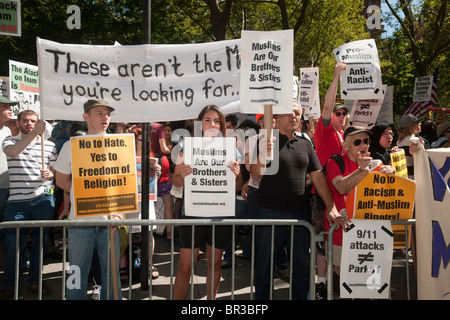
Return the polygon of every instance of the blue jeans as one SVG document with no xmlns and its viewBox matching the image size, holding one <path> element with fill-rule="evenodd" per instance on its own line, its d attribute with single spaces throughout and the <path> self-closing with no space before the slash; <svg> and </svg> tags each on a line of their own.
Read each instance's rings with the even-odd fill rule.
<svg viewBox="0 0 450 320">
<path fill-rule="evenodd" d="M 108 227 L 93 227 L 69 227 L 68 231 L 69 249 L 69 258 L 70 272 L 66 284 L 67 288 L 66 293 L 67 300 L 85 300 L 87 297 L 88 278 L 93 256 L 94 248 L 97 248 L 98 257 L 100 262 L 102 285 L 100 299 L 106 300 L 107 296 L 107 284 L 108 252 L 110 250 L 108 244 Z M 121 299 L 121 288 L 119 274 L 120 242 L 117 230 L 114 235 L 116 258 L 116 264 L 117 272 L 116 276 L 118 280 L 119 299 Z M 109 299 L 114 300 L 112 275 L 112 271 L 110 266 Z"/>
<path fill-rule="evenodd" d="M 292 298 L 298 300 L 307 299 L 309 289 L 310 263 L 309 249 L 310 247 L 310 235 L 308 229 L 302 226 L 298 226 L 294 228 L 293 250 L 292 291 Z M 255 298 L 258 300 L 268 300 L 270 297 L 271 244 L 271 238 L 272 226 L 256 226 L 255 231 Z M 310 221 L 309 207 L 300 211 L 292 212 L 286 212 L 276 211 L 264 208 L 258 208 L 255 219 L 296 219 Z M 275 226 L 274 231 L 274 264 L 276 264 L 278 255 L 286 244 L 289 258 L 290 256 L 290 246 L 291 226 Z"/>
<path fill-rule="evenodd" d="M 42 195 L 32 200 L 22 201 L 8 201 L 5 207 L 5 221 L 21 221 L 44 220 L 49 220 L 53 219 L 54 213 L 54 202 L 53 195 Z M 14 285 L 16 254 L 16 229 L 5 229 L 4 241 L 5 259 L 5 275 L 3 283 L 3 289 L 14 290 Z M 39 245 L 40 237 L 40 228 L 32 228 L 31 240 L 32 244 L 30 252 L 30 268 L 27 280 L 28 286 L 39 282 L 39 261 L 40 249 Z M 23 265 L 23 250 L 26 246 L 28 228 L 21 228 L 19 238 L 20 244 L 21 260 L 20 265 Z M 43 228 L 43 250 L 44 256 L 48 245 L 50 228 Z"/>
<path fill-rule="evenodd" d="M 4 210 L 8 199 L 9 193 L 9 189 L 7 188 L 0 188 L 0 223 L 4 221 L 5 217 Z M 1 243 L 3 243 L 4 235 L 4 229 L 0 229 L 0 239 Z"/>
</svg>

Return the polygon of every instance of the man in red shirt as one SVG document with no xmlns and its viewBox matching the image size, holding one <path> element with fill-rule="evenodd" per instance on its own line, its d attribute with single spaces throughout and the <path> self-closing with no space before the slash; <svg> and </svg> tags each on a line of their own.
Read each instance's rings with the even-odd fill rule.
<svg viewBox="0 0 450 320">
<path fill-rule="evenodd" d="M 345 105 L 339 103 L 335 104 L 337 88 L 340 80 L 340 72 L 348 67 L 344 61 L 335 65 L 334 76 L 325 96 L 324 103 L 320 118 L 314 132 L 314 136 L 315 150 L 322 168 L 333 154 L 341 154 L 343 151 L 343 130 L 348 109 Z M 318 244 L 317 249 L 317 273 L 316 300 L 326 299 L 326 262 L 323 244 Z M 312 224 L 317 235 L 324 231 L 324 223 L 323 216 L 325 209 L 322 202 L 318 197 L 313 186 L 311 193 L 311 204 Z"/>
<path fill-rule="evenodd" d="M 369 136 L 371 132 L 363 127 L 354 126 L 346 129 L 344 135 L 344 148 L 345 152 L 341 154 L 344 166 L 343 174 L 337 163 L 334 159 L 329 159 L 327 163 L 327 181 L 333 196 L 333 201 L 337 209 L 341 216 L 333 221 L 337 227 L 333 235 L 333 260 L 334 270 L 338 276 L 340 272 L 340 266 L 342 243 L 342 229 L 349 226 L 349 221 L 346 214 L 345 207 L 345 202 L 346 198 L 352 189 L 370 172 L 370 168 L 373 160 L 368 151 L 370 142 Z M 379 173 L 394 174 L 395 170 L 389 165 L 384 165 L 379 168 Z M 328 231 L 331 223 L 328 219 L 325 219 L 325 230 Z"/>
</svg>

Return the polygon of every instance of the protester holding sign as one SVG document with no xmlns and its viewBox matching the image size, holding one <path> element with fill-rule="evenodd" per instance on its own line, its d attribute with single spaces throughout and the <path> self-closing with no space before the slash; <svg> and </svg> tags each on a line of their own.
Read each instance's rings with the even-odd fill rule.
<svg viewBox="0 0 450 320">
<path fill-rule="evenodd" d="M 342 245 L 343 227 L 347 228 L 350 222 L 347 216 L 345 200 L 352 189 L 370 172 L 373 159 L 368 152 L 371 132 L 363 127 L 355 127 L 348 127 L 344 133 L 344 152 L 341 156 L 344 167 L 343 173 L 336 160 L 332 159 L 328 160 L 327 165 L 327 181 L 333 196 L 333 200 L 340 214 L 340 218 L 336 224 L 337 228 L 333 236 L 333 264 L 336 275 L 340 274 L 340 266 Z M 393 167 L 384 165 L 380 167 L 380 173 L 394 174 Z M 328 231 L 332 223 L 329 219 L 325 219 L 325 230 Z"/>
<path fill-rule="evenodd" d="M 348 113 L 348 109 L 344 104 L 336 103 L 336 94 L 340 78 L 341 71 L 346 70 L 347 67 L 345 61 L 335 65 L 334 76 L 325 96 L 323 109 L 314 133 L 314 141 L 316 152 L 321 166 L 324 166 L 333 154 L 340 154 L 343 150 L 343 130 L 346 123 L 346 117 Z M 317 263 L 318 283 L 316 293 L 316 299 L 325 299 L 326 295 L 326 264 L 324 252 L 324 245 L 318 242 L 317 255 Z M 325 208 L 317 195 L 313 185 L 312 192 L 311 203 L 312 219 L 312 223 L 317 234 L 324 231 L 324 223 L 323 216 Z"/>
<path fill-rule="evenodd" d="M 279 170 L 273 174 L 266 174 L 270 167 L 276 162 L 267 160 L 267 151 L 274 148 L 273 142 L 266 137 L 261 138 L 257 163 L 251 164 L 251 173 L 256 180 L 260 180 L 258 195 L 258 206 L 256 214 L 256 219 L 298 219 L 310 222 L 309 194 L 305 185 L 308 172 L 317 191 L 324 200 L 327 208 L 327 214 L 332 214 L 333 218 L 337 215 L 322 169 L 316 154 L 309 140 L 299 136 L 295 132 L 300 123 L 301 115 L 300 105 L 296 101 L 293 103 L 292 114 L 278 114 L 279 134 L 279 149 L 275 151 L 279 160 Z M 309 232 L 303 227 L 299 226 L 294 228 L 293 248 L 291 248 L 289 237 L 291 228 L 281 226 L 275 227 L 274 242 L 274 256 L 276 257 L 287 242 L 288 250 L 293 250 L 293 264 L 292 277 L 293 299 L 306 299 L 309 289 Z M 256 299 L 265 300 L 270 299 L 270 281 L 272 237 L 272 228 L 268 226 L 257 226 L 255 233 L 255 289 Z"/>
<path fill-rule="evenodd" d="M 56 149 L 54 143 L 47 140 L 42 141 L 45 128 L 45 122 L 38 119 L 37 113 L 31 110 L 24 110 L 18 114 L 18 121 L 21 134 L 17 136 L 8 136 L 2 143 L 3 150 L 7 157 L 8 169 L 10 177 L 10 193 L 5 208 L 5 221 L 52 220 L 54 213 L 53 182 L 53 164 L 56 159 Z M 5 275 L 3 285 L 4 298 L 12 297 L 14 287 L 15 269 L 23 266 L 15 266 L 16 242 L 16 229 L 6 229 L 4 241 L 5 261 Z M 39 228 L 32 228 L 32 246 L 30 254 L 30 270 L 27 281 L 30 290 L 37 293 L 39 289 L 39 259 L 40 251 L 39 244 L 40 233 Z M 20 249 L 26 248 L 27 230 L 24 228 L 20 230 Z M 44 228 L 42 245 L 45 253 L 49 238 L 49 228 Z M 50 289 L 44 282 L 42 286 L 42 295 L 50 294 Z"/>
<path fill-rule="evenodd" d="M 85 300 L 87 292 L 88 279 L 94 247 L 96 246 L 101 267 L 102 281 L 107 280 L 108 260 L 108 229 L 105 227 L 93 227 L 72 227 L 68 229 L 69 249 L 69 259 L 70 269 L 73 273 L 74 278 L 80 282 L 80 286 L 70 282 L 70 277 L 68 278 L 66 296 L 67 300 Z M 88 129 L 86 137 L 90 135 L 105 135 L 111 119 L 111 114 L 115 109 L 111 107 L 106 100 L 98 99 L 92 99 L 85 102 L 84 107 L 83 119 L 87 122 Z M 81 219 L 75 216 L 75 209 L 73 204 L 75 204 L 74 190 L 72 178 L 72 163 L 71 144 L 69 140 L 63 145 L 57 161 L 55 164 L 57 186 L 70 193 L 71 202 L 70 215 L 70 219 Z M 114 232 L 114 238 L 110 241 L 114 241 L 116 262 L 116 270 L 119 270 L 119 253 L 120 245 L 118 232 Z M 109 218 L 105 215 L 87 217 L 82 219 L 93 219 L 104 220 Z M 106 286 L 102 286 L 101 297 L 102 301 L 107 298 Z M 110 290 L 109 297 L 111 300 L 114 296 L 113 285 L 109 285 Z M 124 218 L 122 214 L 115 214 L 111 218 L 121 220 Z M 118 286 L 119 300 L 121 297 L 120 280 L 118 280 Z M 110 280 L 113 276 L 119 278 L 119 272 L 113 275 L 110 271 Z"/>
<path fill-rule="evenodd" d="M 212 226 L 196 226 L 195 229 L 194 239 L 191 239 L 192 231 L 190 226 L 181 226 L 179 232 L 180 258 L 180 262 L 174 286 L 174 299 L 179 300 L 185 299 L 189 288 L 189 283 L 191 275 L 191 268 L 192 250 L 194 250 L 194 263 L 197 259 L 201 246 L 206 244 L 208 269 L 207 276 L 207 299 L 215 299 L 220 282 L 221 270 L 221 262 L 223 253 L 231 241 L 232 231 L 232 226 L 221 226 L 215 227 L 215 239 L 212 239 Z M 202 135 L 206 137 L 226 136 L 226 128 L 224 115 L 217 105 L 209 105 L 204 107 L 198 116 L 198 121 L 201 121 Z M 177 187 L 184 186 L 186 176 L 194 173 L 193 168 L 189 165 L 185 165 L 183 152 L 180 152 L 173 176 L 173 184 Z M 227 166 L 233 172 L 236 177 L 239 175 L 239 165 L 237 160 Z M 214 292 L 211 292 L 211 286 L 212 276 L 214 280 Z M 213 254 L 212 250 L 212 242 L 214 241 L 215 250 Z M 182 211 L 182 219 L 187 216 Z M 214 270 L 212 270 L 212 260 L 214 260 Z"/>
</svg>

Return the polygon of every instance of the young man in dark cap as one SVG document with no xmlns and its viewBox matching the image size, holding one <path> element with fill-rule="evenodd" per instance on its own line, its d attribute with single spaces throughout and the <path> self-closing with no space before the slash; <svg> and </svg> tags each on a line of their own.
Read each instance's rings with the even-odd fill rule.
<svg viewBox="0 0 450 320">
<path fill-rule="evenodd" d="M 106 284 L 108 265 L 108 227 L 101 227 L 93 226 L 91 227 L 82 227 L 78 228 L 72 227 L 68 229 L 69 249 L 69 264 L 74 276 L 80 278 L 70 281 L 68 278 L 67 285 L 66 298 L 69 300 L 86 300 L 88 279 L 94 247 L 97 248 L 98 256 L 100 261 L 102 282 Z M 105 135 L 111 119 L 111 114 L 115 109 L 109 105 L 108 101 L 100 99 L 90 99 L 84 105 L 84 109 L 83 118 L 86 122 L 88 127 L 87 135 Z M 70 140 L 63 145 L 54 167 L 56 171 L 56 185 L 65 191 L 70 192 L 70 202 L 74 204 L 74 198 L 71 174 L 72 172 L 72 158 Z M 75 217 L 74 205 L 70 207 L 70 219 L 85 220 L 106 220 L 109 218 L 105 215 L 84 217 Z M 119 251 L 120 245 L 118 232 L 114 232 L 114 237 L 116 253 L 116 262 L 117 270 L 119 270 Z M 107 296 L 106 285 L 102 285 L 100 299 L 104 300 Z M 117 277 L 119 296 L 119 300 L 121 296 L 119 273 L 112 275 L 110 271 L 110 281 L 112 276 Z M 123 214 L 113 214 L 112 219 L 123 220 Z M 111 281 L 109 287 L 110 289 L 109 298 L 113 299 L 113 286 Z"/>
</svg>

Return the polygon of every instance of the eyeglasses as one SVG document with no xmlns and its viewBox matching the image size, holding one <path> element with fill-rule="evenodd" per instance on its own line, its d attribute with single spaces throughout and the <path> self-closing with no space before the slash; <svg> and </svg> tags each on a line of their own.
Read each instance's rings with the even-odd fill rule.
<svg viewBox="0 0 450 320">
<path fill-rule="evenodd" d="M 357 139 L 353 141 L 353 145 L 355 146 L 359 146 L 362 142 L 367 145 L 371 144 L 370 143 L 370 139 L 368 138 L 364 138 L 366 139 Z"/>
<path fill-rule="evenodd" d="M 342 115 L 345 117 L 347 114 L 347 112 L 335 112 L 335 114 L 338 118 L 339 117 Z"/>
</svg>

